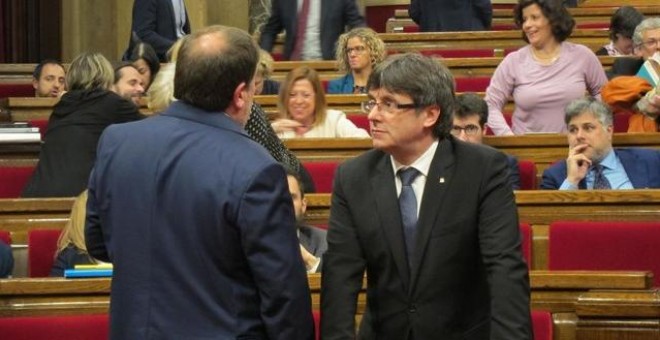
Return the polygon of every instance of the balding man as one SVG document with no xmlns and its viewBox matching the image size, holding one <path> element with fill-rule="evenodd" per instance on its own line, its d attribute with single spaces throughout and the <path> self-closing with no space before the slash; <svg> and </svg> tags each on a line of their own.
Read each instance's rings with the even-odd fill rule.
<svg viewBox="0 0 660 340">
<path fill-rule="evenodd" d="M 313 326 L 309 288 L 295 229 L 295 217 L 284 168 L 246 134 L 243 128 L 248 118 L 255 88 L 254 76 L 258 59 L 257 47 L 247 33 L 235 28 L 214 26 L 198 31 L 183 43 L 177 62 L 173 95 L 178 99 L 159 115 L 135 124 L 115 125 L 106 130 L 99 143 L 97 162 L 90 179 L 86 231 L 87 249 L 92 256 L 114 264 L 111 298 L 110 336 L 116 339 L 313 339 Z"/>
</svg>

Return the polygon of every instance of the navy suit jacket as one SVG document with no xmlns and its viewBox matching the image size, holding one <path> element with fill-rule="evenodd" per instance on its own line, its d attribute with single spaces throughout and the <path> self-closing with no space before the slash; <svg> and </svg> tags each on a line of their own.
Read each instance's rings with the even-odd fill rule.
<svg viewBox="0 0 660 340">
<path fill-rule="evenodd" d="M 364 26 L 365 22 L 356 5 L 355 0 L 321 0 L 321 13 L 320 34 L 321 50 L 323 59 L 327 60 L 331 60 L 335 59 L 335 54 L 336 42 L 347 26 L 351 29 L 355 27 Z M 275 43 L 278 34 L 284 30 L 286 34 L 283 56 L 285 60 L 289 60 L 294 47 L 297 28 L 297 0 L 272 0 L 271 15 L 261 31 L 260 46 L 265 50 L 271 52 Z"/>
<path fill-rule="evenodd" d="M 412 269 L 408 264 L 393 171 L 389 155 L 379 150 L 371 150 L 340 165 L 335 174 L 328 233 L 328 250 L 323 257 L 321 331 L 324 340 L 354 338 L 356 304 L 366 270 L 367 277 L 367 308 L 361 323 L 359 339 L 406 340 L 412 333 L 413 339 L 532 339 L 527 266 L 522 258 L 517 213 L 513 193 L 508 182 L 507 160 L 503 154 L 485 146 L 459 142 L 452 137 L 440 141 L 430 166 L 420 208 Z"/>
<path fill-rule="evenodd" d="M 419 25 L 420 31 L 424 32 L 443 31 L 478 31 L 489 30 L 491 26 L 492 16 L 492 7 L 491 0 L 412 0 L 409 9 L 409 16 Z"/>
<path fill-rule="evenodd" d="M 112 126 L 104 132 L 99 143 L 97 162 L 90 178 L 86 230 L 86 242 L 89 253 L 97 258 L 114 264 L 111 297 L 111 339 L 312 339 L 313 333 L 310 294 L 295 227 L 295 217 L 284 169 L 234 121 L 221 112 L 207 112 L 176 101 L 163 114 L 139 122 Z"/>
<path fill-rule="evenodd" d="M 651 149 L 633 148 L 614 149 L 614 150 L 625 170 L 627 175 L 635 189 L 654 188 L 660 188 L 660 151 Z M 567 176 L 567 169 L 566 160 L 554 164 L 543 172 L 541 189 L 559 189 Z M 586 189 L 584 178 L 579 184 L 580 189 Z"/>
<path fill-rule="evenodd" d="M 131 31 L 135 33 L 142 41 L 152 46 L 156 52 L 161 62 L 165 62 L 167 52 L 177 39 L 174 9 L 171 0 L 135 0 L 133 5 L 132 16 L 132 26 Z M 132 51 L 134 44 L 131 33 L 127 50 L 124 55 L 124 60 L 128 59 Z M 190 34 L 190 26 L 186 10 L 185 23 L 183 29 L 186 34 Z"/>
</svg>

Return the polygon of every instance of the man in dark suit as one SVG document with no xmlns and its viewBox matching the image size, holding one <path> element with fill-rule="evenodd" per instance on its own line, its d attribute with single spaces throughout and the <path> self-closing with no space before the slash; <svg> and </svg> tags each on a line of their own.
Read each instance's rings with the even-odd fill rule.
<svg viewBox="0 0 660 340">
<path fill-rule="evenodd" d="M 358 339 L 531 339 L 528 272 L 521 253 L 517 213 L 513 193 L 509 184 L 506 157 L 492 148 L 457 141 L 448 135 L 439 117 L 451 111 L 454 100 L 454 82 L 449 70 L 433 59 L 416 54 L 391 56 L 376 67 L 368 82 L 369 100 L 362 105 L 369 116 L 374 149 L 341 165 L 335 175 L 328 234 L 328 250 L 323 258 L 321 330 L 323 339 L 354 339 L 356 303 L 365 271 L 367 276 L 367 306 L 359 331 Z"/>
<path fill-rule="evenodd" d="M 135 124 L 115 125 L 106 130 L 99 143 L 97 161 L 89 182 L 86 229 L 86 246 L 92 256 L 114 264 L 111 298 L 111 339 L 312 339 L 314 333 L 309 289 L 294 226 L 295 219 L 284 170 L 263 148 L 249 138 L 243 129 L 253 100 L 255 70 L 258 59 L 258 48 L 247 33 L 236 28 L 212 26 L 194 33 L 182 46 L 177 60 L 174 96 L 179 99 L 160 115 Z"/>
<path fill-rule="evenodd" d="M 484 99 L 474 93 L 464 93 L 456 97 L 456 107 L 449 116 L 451 134 L 458 139 L 470 143 L 479 144 L 483 144 L 483 138 L 486 134 L 486 123 L 488 120 L 488 106 Z M 507 159 L 509 167 L 509 182 L 514 190 L 520 190 L 520 172 L 517 158 L 507 154 Z"/>
<path fill-rule="evenodd" d="M 295 60 L 320 59 L 331 60 L 335 59 L 336 42 L 347 26 L 351 29 L 356 27 L 365 25 L 364 19 L 357 7 L 355 0 L 272 0 L 271 16 L 261 30 L 260 47 L 271 53 L 278 34 L 284 30 L 286 34 L 283 56 L 285 60 Z M 297 35 L 302 30 L 298 27 L 299 15 L 303 10 L 305 1 L 309 1 L 316 6 L 311 6 L 307 18 L 302 22 L 306 22 L 305 36 L 300 51 L 294 51 L 296 47 Z"/>
<path fill-rule="evenodd" d="M 297 232 L 300 243 L 302 257 L 308 273 L 315 273 L 321 271 L 321 261 L 322 255 L 327 251 L 327 232 L 320 228 L 304 224 L 304 215 L 306 210 L 305 187 L 298 174 L 291 169 L 287 169 L 287 177 L 289 188 L 293 203 L 296 219 Z"/>
<path fill-rule="evenodd" d="M 569 152 L 566 160 L 556 163 L 543 172 L 541 188 L 546 189 L 572 190 L 577 189 L 627 189 L 660 188 L 660 151 L 656 150 L 636 148 L 616 149 L 612 148 L 613 120 L 611 110 L 603 103 L 592 98 L 574 100 L 566 109 L 565 119 L 568 129 L 568 136 Z"/>
<path fill-rule="evenodd" d="M 12 275 L 14 264 L 14 259 L 12 253 L 11 247 L 7 244 L 4 243 L 4 241 L 0 240 L 0 278 L 6 278 Z"/>
<path fill-rule="evenodd" d="M 413 21 L 418 24 L 421 32 L 450 31 L 480 31 L 489 30 L 491 26 L 492 16 L 492 5 L 490 0 L 411 0 L 409 8 L 409 14 Z"/>
<path fill-rule="evenodd" d="M 167 61 L 167 53 L 174 42 L 183 36 L 190 33 L 190 26 L 184 1 L 180 0 L 135 0 L 133 5 L 132 16 L 131 36 L 129 40 L 129 45 L 122 59 L 127 61 L 135 44 L 139 41 L 145 42 L 153 47 L 162 63 Z"/>
</svg>

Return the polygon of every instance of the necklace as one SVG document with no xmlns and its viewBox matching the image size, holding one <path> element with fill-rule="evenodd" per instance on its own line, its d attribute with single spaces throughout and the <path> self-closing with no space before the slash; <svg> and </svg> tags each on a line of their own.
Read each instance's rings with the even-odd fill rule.
<svg viewBox="0 0 660 340">
<path fill-rule="evenodd" d="M 555 63 L 559 58 L 561 50 L 561 47 L 559 47 L 552 53 L 548 56 L 543 56 L 539 55 L 539 52 L 533 47 L 531 47 L 532 52 L 534 59 L 535 59 L 541 63 L 541 64 L 548 65 Z"/>
</svg>

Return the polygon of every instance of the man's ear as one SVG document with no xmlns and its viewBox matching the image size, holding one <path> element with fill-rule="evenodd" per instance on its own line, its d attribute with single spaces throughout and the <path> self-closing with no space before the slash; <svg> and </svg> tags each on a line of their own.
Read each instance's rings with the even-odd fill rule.
<svg viewBox="0 0 660 340">
<path fill-rule="evenodd" d="M 232 105 L 235 105 L 236 109 L 240 110 L 249 104 L 249 99 L 250 97 L 248 92 L 249 88 L 245 82 L 243 82 L 238 85 L 233 94 L 233 100 Z"/>
<path fill-rule="evenodd" d="M 301 201 L 301 208 L 302 214 L 305 214 L 307 206 L 307 203 L 306 198 L 303 198 Z"/>
<path fill-rule="evenodd" d="M 424 110 L 425 119 L 424 120 L 424 126 L 426 127 L 430 127 L 434 126 L 439 119 L 441 119 L 441 111 L 439 106 L 437 105 L 431 105 Z"/>
<path fill-rule="evenodd" d="M 34 78 L 32 78 L 32 83 L 34 90 L 37 90 L 38 86 L 38 80 Z"/>
</svg>

